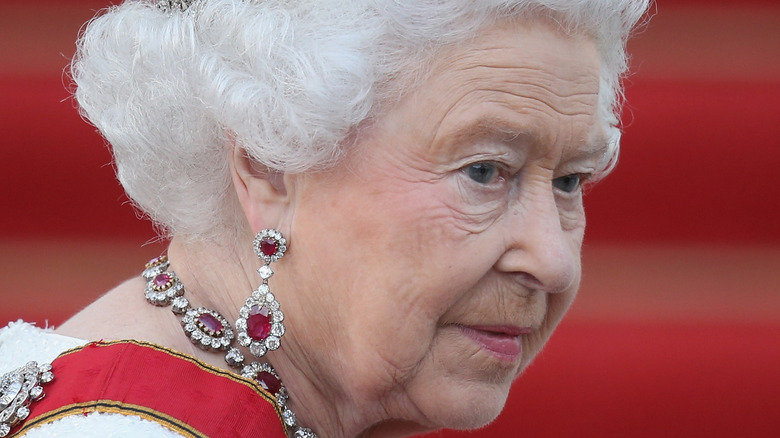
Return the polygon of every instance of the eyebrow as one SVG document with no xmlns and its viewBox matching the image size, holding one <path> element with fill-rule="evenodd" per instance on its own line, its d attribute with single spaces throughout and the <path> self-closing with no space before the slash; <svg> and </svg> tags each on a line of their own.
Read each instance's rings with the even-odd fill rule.
<svg viewBox="0 0 780 438">
<path fill-rule="evenodd" d="M 488 117 L 480 117 L 476 122 L 461 126 L 454 131 L 446 134 L 446 138 L 447 142 L 460 143 L 467 143 L 479 139 L 495 139 L 510 144 L 527 145 L 537 144 L 541 143 L 541 139 L 533 133 L 527 130 L 518 130 L 516 125 L 502 118 Z"/>
<path fill-rule="evenodd" d="M 570 157 L 576 159 L 582 159 L 597 158 L 602 159 L 606 158 L 609 151 L 609 145 L 608 141 L 604 140 L 597 143 L 585 143 L 584 147 L 576 149 L 571 155 Z"/>
<path fill-rule="evenodd" d="M 503 118 L 497 117 L 480 117 L 476 122 L 461 126 L 454 131 L 446 134 L 446 143 L 464 144 L 479 139 L 495 139 L 511 145 L 520 147 L 541 145 L 546 143 L 539 134 L 530 129 L 518 129 L 519 125 L 513 123 Z M 595 158 L 606 160 L 609 149 L 609 141 L 606 135 L 596 135 L 592 141 L 586 141 L 570 147 L 566 147 L 566 151 L 571 152 L 566 154 L 566 160 L 579 160 Z"/>
</svg>

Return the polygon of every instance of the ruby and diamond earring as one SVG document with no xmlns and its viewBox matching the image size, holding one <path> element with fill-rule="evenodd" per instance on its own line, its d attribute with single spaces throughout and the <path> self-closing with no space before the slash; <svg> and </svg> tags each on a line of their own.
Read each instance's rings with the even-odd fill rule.
<svg viewBox="0 0 780 438">
<path fill-rule="evenodd" d="M 240 310 L 235 333 L 227 320 L 217 311 L 202 307 L 193 308 L 184 296 L 185 288 L 174 272 L 169 270 L 170 264 L 166 255 L 162 255 L 147 263 L 142 275 L 148 281 L 144 293 L 150 304 L 163 307 L 170 305 L 173 313 L 180 316 L 183 330 L 192 343 L 207 351 L 227 351 L 223 359 L 232 368 L 239 369 L 242 376 L 257 382 L 274 396 L 281 412 L 283 422 L 291 437 L 298 438 L 318 438 L 312 430 L 298 424 L 295 414 L 287 405 L 289 397 L 287 390 L 273 367 L 269 363 L 246 362 L 243 353 L 231 344 L 236 337 L 241 345 L 247 347 L 254 356 L 261 357 L 269 351 L 279 348 L 281 338 L 285 331 L 283 323 L 284 316 L 268 284 L 268 280 L 273 274 L 270 264 L 280 259 L 287 249 L 287 242 L 277 230 L 265 229 L 256 235 L 253 246 L 256 253 L 264 263 L 258 270 L 263 282 L 246 301 Z"/>
<path fill-rule="evenodd" d="M 259 358 L 264 356 L 269 351 L 279 349 L 281 338 L 285 334 L 284 315 L 268 284 L 268 280 L 274 273 L 269 264 L 280 259 L 287 249 L 287 242 L 280 232 L 272 229 L 264 229 L 256 235 L 253 245 L 256 254 L 265 263 L 257 271 L 262 280 L 262 284 L 254 291 L 239 310 L 239 318 L 236 322 L 237 338 L 239 344 L 248 348 L 252 355 Z"/>
</svg>

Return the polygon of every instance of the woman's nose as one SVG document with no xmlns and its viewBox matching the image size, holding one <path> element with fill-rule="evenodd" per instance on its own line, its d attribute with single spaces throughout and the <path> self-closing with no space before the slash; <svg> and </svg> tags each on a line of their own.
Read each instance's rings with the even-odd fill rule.
<svg viewBox="0 0 780 438">
<path fill-rule="evenodd" d="M 551 187 L 544 190 L 538 190 L 516 200 L 513 207 L 508 211 L 505 224 L 506 242 L 506 250 L 496 264 L 496 268 L 501 271 L 516 274 L 516 278 L 527 288 L 549 293 L 561 292 L 569 289 L 579 279 L 579 258 L 582 229 L 569 230 L 561 226 L 561 216 Z"/>
</svg>

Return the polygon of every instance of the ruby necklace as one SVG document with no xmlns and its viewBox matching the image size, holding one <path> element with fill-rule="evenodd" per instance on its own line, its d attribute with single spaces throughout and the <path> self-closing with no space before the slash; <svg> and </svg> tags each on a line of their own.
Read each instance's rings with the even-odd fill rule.
<svg viewBox="0 0 780 438">
<path fill-rule="evenodd" d="M 173 271 L 168 270 L 170 264 L 166 255 L 161 255 L 146 264 L 142 276 L 147 282 L 145 296 L 148 302 L 156 306 L 164 307 L 170 305 L 173 313 L 180 316 L 184 332 L 191 342 L 206 351 L 218 352 L 226 351 L 224 359 L 229 366 L 238 370 L 243 377 L 254 380 L 275 397 L 276 402 L 282 413 L 282 419 L 289 436 L 293 438 L 317 438 L 316 434 L 308 428 L 300 426 L 293 411 L 287 405 L 289 394 L 275 370 L 269 363 L 246 362 L 243 353 L 232 345 L 236 335 L 229 322 L 217 311 L 201 307 L 193 308 L 184 296 L 184 286 Z M 279 308 L 279 304 L 269 289 L 267 281 L 274 273 L 267 264 L 257 270 L 264 282 L 252 294 L 239 311 L 240 318 L 236 321 L 238 344 L 249 348 L 253 355 L 259 357 L 265 355 L 267 351 L 279 349 L 280 339 L 285 330 L 283 323 L 284 316 Z M 269 256 L 277 251 L 277 244 L 269 240 L 260 242 L 260 248 L 263 253 Z"/>
</svg>

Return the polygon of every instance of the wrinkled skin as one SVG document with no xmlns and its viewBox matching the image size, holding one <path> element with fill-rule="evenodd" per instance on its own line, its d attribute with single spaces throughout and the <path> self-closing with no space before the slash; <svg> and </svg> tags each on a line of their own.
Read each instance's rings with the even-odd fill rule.
<svg viewBox="0 0 780 438">
<path fill-rule="evenodd" d="M 218 311 L 233 322 L 249 292 L 259 284 L 258 263 L 249 243 L 260 228 L 276 227 L 289 238 L 289 251 L 274 267 L 270 285 L 286 316 L 282 347 L 266 356 L 283 378 L 300 423 L 314 429 L 321 438 L 402 436 L 440 427 L 473 428 L 489 422 L 501 411 L 512 383 L 544 345 L 576 295 L 580 278 L 580 251 L 585 224 L 580 183 L 602 163 L 605 140 L 598 117 L 599 57 L 592 41 L 585 36 L 565 36 L 542 22 L 507 22 L 485 30 L 470 43 L 446 49 L 435 58 L 428 76 L 376 121 L 357 134 L 357 143 L 344 160 L 328 171 L 277 175 L 252 162 L 237 145 L 226 145 L 234 191 L 243 213 L 236 221 L 237 238 L 213 242 L 174 236 L 168 250 L 172 268 L 187 287 L 189 302 Z M 85 339 L 143 339 L 190 354 L 214 366 L 226 367 L 221 355 L 197 349 L 182 333 L 179 321 L 171 312 L 151 307 L 143 298 L 144 281 L 137 277 L 113 289 L 60 327 L 58 333 Z M 526 403 L 534 403 L 534 394 L 522 395 Z"/>
<path fill-rule="evenodd" d="M 304 417 L 325 417 L 333 436 L 382 435 L 386 432 L 444 427 L 469 428 L 485 425 L 500 413 L 512 383 L 544 345 L 576 295 L 580 279 L 580 252 L 585 224 L 580 183 L 597 170 L 606 143 L 598 114 L 599 58 L 592 40 L 584 36 L 565 36 L 544 23 L 511 22 L 487 30 L 469 44 L 447 50 L 436 59 L 429 78 L 359 136 L 357 145 L 344 162 L 324 172 L 285 176 L 286 202 L 280 223 L 290 232 L 290 249 L 272 281 L 286 312 L 288 330 L 282 355 L 276 361 L 302 391 Z M 323 416 L 306 406 L 330 398 Z M 522 343 L 522 352 L 513 351 L 511 343 Z"/>
</svg>

